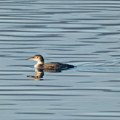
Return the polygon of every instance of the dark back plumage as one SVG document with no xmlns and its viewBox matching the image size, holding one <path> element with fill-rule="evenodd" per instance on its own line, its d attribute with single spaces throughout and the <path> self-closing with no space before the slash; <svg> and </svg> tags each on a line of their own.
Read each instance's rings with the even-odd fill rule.
<svg viewBox="0 0 120 120">
<path fill-rule="evenodd" d="M 47 70 L 45 69 L 52 70 L 64 70 L 72 68 L 74 68 L 74 66 L 72 65 L 64 64 L 57 62 L 50 62 L 52 63 L 48 63 L 44 64 L 44 69 Z"/>
</svg>

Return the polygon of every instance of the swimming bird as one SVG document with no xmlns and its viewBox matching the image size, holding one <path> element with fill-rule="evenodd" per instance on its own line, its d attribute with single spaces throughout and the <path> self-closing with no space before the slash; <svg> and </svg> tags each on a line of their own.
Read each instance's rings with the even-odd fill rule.
<svg viewBox="0 0 120 120">
<path fill-rule="evenodd" d="M 28 58 L 28 60 L 33 60 L 37 62 L 37 63 L 38 64 L 34 65 L 35 69 L 38 69 L 48 71 L 58 71 L 56 72 L 60 71 L 59 72 L 63 70 L 67 70 L 68 69 L 76 67 L 74 65 L 66 64 L 61 63 L 57 62 L 46 63 L 45 64 L 44 59 L 42 55 L 35 55 L 32 57 Z"/>
</svg>

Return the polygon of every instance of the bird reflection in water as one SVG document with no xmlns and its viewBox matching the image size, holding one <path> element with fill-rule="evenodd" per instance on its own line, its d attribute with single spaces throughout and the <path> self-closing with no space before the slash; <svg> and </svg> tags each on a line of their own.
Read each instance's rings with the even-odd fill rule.
<svg viewBox="0 0 120 120">
<path fill-rule="evenodd" d="M 35 75 L 27 75 L 27 77 L 29 77 L 35 80 L 43 80 L 44 72 L 48 72 L 55 73 L 61 72 L 61 70 L 46 70 L 35 68 Z"/>
<path fill-rule="evenodd" d="M 29 77 L 35 80 L 44 80 L 42 79 L 44 75 L 44 71 L 43 70 L 35 69 L 35 75 L 27 75 L 27 77 Z"/>
</svg>

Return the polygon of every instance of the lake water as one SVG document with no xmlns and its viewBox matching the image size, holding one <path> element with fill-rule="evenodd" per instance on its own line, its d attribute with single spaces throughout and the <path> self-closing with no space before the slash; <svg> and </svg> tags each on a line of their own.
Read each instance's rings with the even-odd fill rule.
<svg viewBox="0 0 120 120">
<path fill-rule="evenodd" d="M 46 0 L 1 0 L 0 3 L 0 72 L 0 119 L 3 120 L 120 120 L 120 1 L 118 0 Z M 42 54 L 44 57 L 46 62 L 59 62 L 72 64 L 78 67 L 57 73 L 45 72 L 43 78 L 39 80 L 35 80 L 32 78 L 26 76 L 31 75 L 36 75 L 33 66 L 36 63 L 25 59 L 36 54 Z"/>
</svg>

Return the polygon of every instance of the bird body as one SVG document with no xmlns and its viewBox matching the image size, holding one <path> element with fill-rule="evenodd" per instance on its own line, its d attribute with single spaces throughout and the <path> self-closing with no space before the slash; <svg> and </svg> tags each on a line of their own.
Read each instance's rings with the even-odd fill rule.
<svg viewBox="0 0 120 120">
<path fill-rule="evenodd" d="M 44 69 L 54 69 L 52 70 L 59 69 L 64 70 L 75 67 L 72 65 L 65 64 L 57 62 L 52 62 L 50 63 L 45 63 L 44 65 Z"/>
</svg>

